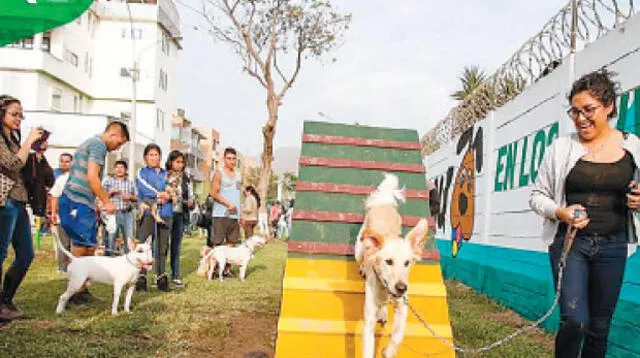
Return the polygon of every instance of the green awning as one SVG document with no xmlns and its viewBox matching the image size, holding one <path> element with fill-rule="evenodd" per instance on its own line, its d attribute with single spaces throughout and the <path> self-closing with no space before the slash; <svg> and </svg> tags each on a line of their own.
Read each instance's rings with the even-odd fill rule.
<svg viewBox="0 0 640 358">
<path fill-rule="evenodd" d="M 65 24 L 70 22 L 84 13 L 94 0 L 0 0 L 0 46 L 6 45 Z"/>
</svg>

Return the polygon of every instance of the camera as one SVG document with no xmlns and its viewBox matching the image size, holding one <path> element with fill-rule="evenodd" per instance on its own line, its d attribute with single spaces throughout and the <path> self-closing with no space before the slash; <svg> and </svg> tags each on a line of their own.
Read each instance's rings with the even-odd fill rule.
<svg viewBox="0 0 640 358">
<path fill-rule="evenodd" d="M 51 132 L 45 129 L 43 129 L 43 133 L 40 139 L 36 141 L 32 144 L 31 149 L 35 151 L 40 151 L 41 149 L 42 143 L 47 141 L 51 133 Z"/>
</svg>

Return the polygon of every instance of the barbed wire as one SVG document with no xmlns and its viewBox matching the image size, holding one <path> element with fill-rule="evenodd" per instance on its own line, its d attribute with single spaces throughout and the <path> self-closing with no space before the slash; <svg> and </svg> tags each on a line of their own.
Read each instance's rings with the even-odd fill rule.
<svg viewBox="0 0 640 358">
<path fill-rule="evenodd" d="M 527 87 L 552 71 L 561 64 L 562 59 L 571 53 L 572 45 L 572 2 L 570 1 L 544 25 L 540 31 L 524 43 L 519 49 L 486 80 L 455 107 L 421 139 L 424 156 L 432 153 L 483 118 L 491 111 L 503 105 L 515 97 Z M 637 12 L 633 0 L 577 0 L 577 15 L 576 40 L 579 48 L 593 42 L 611 30 L 621 28 L 622 24 Z"/>
</svg>

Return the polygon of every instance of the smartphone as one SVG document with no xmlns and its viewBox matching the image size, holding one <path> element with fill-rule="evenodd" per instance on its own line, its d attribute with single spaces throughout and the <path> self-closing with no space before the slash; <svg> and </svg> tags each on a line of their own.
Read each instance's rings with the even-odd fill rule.
<svg viewBox="0 0 640 358">
<path fill-rule="evenodd" d="M 583 213 L 583 210 L 578 209 L 574 211 L 573 215 L 574 219 L 575 217 L 576 219 L 581 217 Z"/>
<path fill-rule="evenodd" d="M 33 143 L 31 148 L 35 151 L 39 151 L 41 148 L 42 143 L 47 141 L 51 133 L 48 131 L 43 129 L 43 133 L 40 139 L 38 140 Z"/>
</svg>

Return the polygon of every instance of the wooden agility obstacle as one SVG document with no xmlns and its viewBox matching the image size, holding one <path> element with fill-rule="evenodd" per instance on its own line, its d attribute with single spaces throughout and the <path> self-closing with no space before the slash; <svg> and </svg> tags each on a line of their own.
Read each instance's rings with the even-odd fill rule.
<svg viewBox="0 0 640 358">
<path fill-rule="evenodd" d="M 303 357 L 360 357 L 364 291 L 364 282 L 353 259 L 353 244 L 363 219 L 363 200 L 382 181 L 384 172 L 391 172 L 399 177 L 401 186 L 406 186 L 407 202 L 398 209 L 403 217 L 403 229 L 405 233 L 416 224 L 419 218 L 429 217 L 428 194 L 417 131 L 413 130 L 380 128 L 319 122 L 305 122 L 292 228 L 283 283 L 283 293 L 276 346 L 276 358 Z M 446 298 L 446 292 L 439 264 L 439 254 L 432 239 L 426 243 L 422 261 L 411 271 L 409 300 L 438 334 L 451 342 L 452 338 Z M 405 337 L 397 357 L 454 357 L 453 351 L 431 334 L 413 315 L 409 314 Z M 390 338 L 393 314 L 385 327 L 378 325 L 376 331 L 376 349 L 378 356 Z"/>
</svg>

